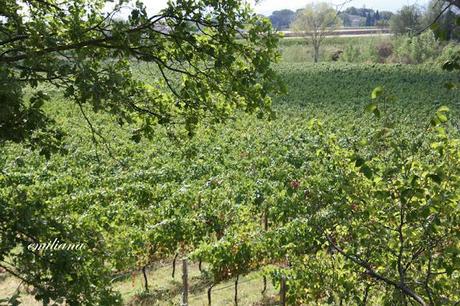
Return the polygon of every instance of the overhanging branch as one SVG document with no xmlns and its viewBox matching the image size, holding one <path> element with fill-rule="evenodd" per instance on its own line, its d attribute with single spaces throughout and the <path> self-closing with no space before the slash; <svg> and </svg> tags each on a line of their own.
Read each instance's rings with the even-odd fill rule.
<svg viewBox="0 0 460 306">
<path fill-rule="evenodd" d="M 366 269 L 366 273 L 370 276 L 377 280 L 382 281 L 387 284 L 392 286 L 400 290 L 405 294 L 411 297 L 422 306 L 427 306 L 426 302 L 417 294 L 403 283 L 396 282 L 378 273 L 372 268 L 371 264 L 363 260 L 358 256 L 349 254 L 336 244 L 330 236 L 331 235 L 326 235 L 326 238 L 330 244 L 333 248 L 347 259 L 362 267 Z"/>
</svg>

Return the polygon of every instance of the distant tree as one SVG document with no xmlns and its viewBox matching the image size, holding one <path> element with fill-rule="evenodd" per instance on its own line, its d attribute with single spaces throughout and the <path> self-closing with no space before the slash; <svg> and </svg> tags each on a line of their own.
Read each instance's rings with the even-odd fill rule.
<svg viewBox="0 0 460 306">
<path fill-rule="evenodd" d="M 354 7 L 350 7 L 346 9 L 345 12 L 346 13 L 350 14 L 351 15 L 359 15 L 358 10 Z"/>
<path fill-rule="evenodd" d="M 285 29 L 289 28 L 295 17 L 295 12 L 287 9 L 283 10 L 277 11 L 274 11 L 269 17 L 270 21 L 271 20 L 273 27 L 279 30 Z"/>
<path fill-rule="evenodd" d="M 340 15 L 344 22 L 344 26 L 350 26 L 352 22 L 351 21 L 351 16 L 359 16 L 363 18 L 363 20 L 360 26 L 373 26 L 377 25 L 378 21 L 382 20 L 389 21 L 393 14 L 392 12 L 386 11 L 374 11 L 373 9 L 365 8 L 360 8 L 350 7 L 343 11 Z M 380 25 L 385 24 L 389 24 L 386 22 L 380 23 Z"/>
<path fill-rule="evenodd" d="M 383 20 L 388 21 L 389 23 L 389 21 L 392 17 L 394 14 L 393 12 L 387 11 L 381 11 L 380 13 L 379 11 L 380 19 Z"/>
<path fill-rule="evenodd" d="M 364 17 L 367 17 L 367 13 L 372 11 L 373 13 L 373 10 L 364 8 L 360 8 L 350 7 L 346 9 L 345 8 L 344 12 L 349 14 L 352 15 Z"/>
<path fill-rule="evenodd" d="M 393 33 L 398 34 L 415 34 L 423 28 L 422 19 L 422 13 L 420 7 L 416 5 L 408 5 L 410 6 L 405 6 L 400 10 L 391 18 L 390 22 L 390 26 Z"/>
<path fill-rule="evenodd" d="M 343 24 L 346 27 L 350 27 L 352 25 L 352 21 L 349 14 L 345 13 L 341 13 L 340 16 L 341 20 L 342 18 Z"/>
<path fill-rule="evenodd" d="M 375 22 L 373 14 L 371 12 L 367 12 L 366 17 L 366 26 L 374 26 Z"/>
<path fill-rule="evenodd" d="M 336 10 L 326 3 L 317 3 L 313 4 L 308 4 L 305 9 L 299 12 L 293 24 L 293 29 L 303 34 L 305 38 L 310 40 L 313 46 L 314 55 L 314 61 L 315 63 L 319 61 L 320 47 L 325 37 L 336 29 L 341 23 L 341 21 Z"/>
</svg>

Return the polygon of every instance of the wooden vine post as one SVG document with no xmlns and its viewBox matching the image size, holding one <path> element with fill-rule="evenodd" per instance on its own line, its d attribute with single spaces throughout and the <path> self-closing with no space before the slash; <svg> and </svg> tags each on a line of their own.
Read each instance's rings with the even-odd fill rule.
<svg viewBox="0 0 460 306">
<path fill-rule="evenodd" d="M 286 277 L 283 275 L 281 278 L 280 295 L 280 304 L 281 306 L 285 306 L 287 305 L 286 298 L 286 293 L 287 289 L 286 282 Z"/>
<path fill-rule="evenodd" d="M 266 208 L 263 215 L 264 216 L 263 220 L 264 230 L 267 231 L 268 231 L 268 208 Z M 263 296 L 266 292 L 267 288 L 267 278 L 264 274 L 263 279 L 263 291 L 262 289 L 261 293 Z"/>
<path fill-rule="evenodd" d="M 188 306 L 188 293 L 189 289 L 188 278 L 188 266 L 187 259 L 183 259 L 182 262 L 182 277 L 183 283 L 182 302 L 182 306 Z"/>
</svg>

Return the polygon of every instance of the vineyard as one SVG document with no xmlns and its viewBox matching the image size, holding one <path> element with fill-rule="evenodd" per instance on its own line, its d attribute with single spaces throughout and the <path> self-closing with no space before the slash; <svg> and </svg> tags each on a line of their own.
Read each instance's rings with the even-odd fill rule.
<svg viewBox="0 0 460 306">
<path fill-rule="evenodd" d="M 84 244 L 87 248 L 74 252 L 45 252 L 33 255 L 26 249 L 30 240 L 20 236 L 6 237 L 17 244 L 1 262 L 8 262 L 48 284 L 46 289 L 30 292 L 46 303 L 65 297 L 69 304 L 110 305 L 129 302 L 115 289 L 128 280 L 124 276 L 159 263 L 187 258 L 191 265 L 203 267 L 195 274 L 207 280 L 199 292 L 204 295 L 223 283 L 234 284 L 235 280 L 257 273 L 257 289 L 263 285 L 263 278 L 271 288 L 272 302 L 277 301 L 281 277 L 286 279 L 288 305 L 410 305 L 458 305 L 460 298 L 460 91 L 446 88 L 448 82 L 458 82 L 458 74 L 428 65 L 398 65 L 323 63 L 316 65 L 282 63 L 275 68 L 287 85 L 286 94 L 275 97 L 273 103 L 274 114 L 270 120 L 242 113 L 221 123 L 203 121 L 192 136 L 182 126 L 157 126 L 149 139 L 132 137 L 137 121 L 120 127 L 109 114 L 95 113 L 88 108 L 83 114 L 76 105 L 67 102 L 59 88 L 43 88 L 52 99 L 44 106 L 65 132 L 63 154 L 42 154 L 21 144 L 10 143 L 0 148 L 0 209 L 7 226 L 20 233 L 31 233 L 42 242 L 52 241 L 57 237 L 64 242 Z M 137 65 L 138 78 L 152 78 L 145 65 Z M 16 220 L 28 220 L 28 228 L 19 228 Z M 225 304 L 214 295 L 213 305 Z M 28 294 L 22 288 L 19 299 Z M 143 296 L 148 296 L 148 281 Z M 148 275 L 157 281 L 154 271 Z M 175 277 L 181 279 L 179 267 Z"/>
</svg>

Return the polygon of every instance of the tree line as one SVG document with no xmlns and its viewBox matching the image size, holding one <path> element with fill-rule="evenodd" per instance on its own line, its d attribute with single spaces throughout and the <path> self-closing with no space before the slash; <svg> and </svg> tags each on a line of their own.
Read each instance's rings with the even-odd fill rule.
<svg viewBox="0 0 460 306">
<path fill-rule="evenodd" d="M 367 26 L 390 27 L 393 33 L 398 34 L 415 34 L 419 33 L 428 27 L 432 27 L 436 34 L 446 40 L 455 39 L 459 39 L 459 32 L 456 20 L 459 16 L 454 2 L 433 0 L 425 7 L 416 4 L 403 6 L 400 10 L 395 13 L 388 11 L 381 11 L 368 8 L 361 8 L 351 7 L 347 8 L 342 11 L 336 11 L 337 18 L 340 20 L 340 25 L 347 27 L 362 27 Z M 295 11 L 287 9 L 274 11 L 269 17 L 274 28 L 278 30 L 284 30 L 291 29 L 295 23 L 307 8 L 302 8 Z M 431 24 L 436 21 L 435 25 Z M 331 6 L 330 9 L 335 9 Z"/>
<path fill-rule="evenodd" d="M 349 7 L 337 14 L 343 22 L 343 26 L 347 27 L 356 26 L 377 26 L 381 24 L 388 24 L 389 21 L 394 14 L 389 11 L 382 11 L 364 8 Z M 279 30 L 284 30 L 290 28 L 296 17 L 303 12 L 305 8 L 294 11 L 287 9 L 274 11 L 269 17 L 272 23 L 273 27 Z"/>
</svg>

